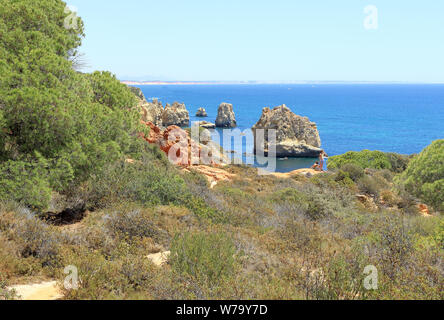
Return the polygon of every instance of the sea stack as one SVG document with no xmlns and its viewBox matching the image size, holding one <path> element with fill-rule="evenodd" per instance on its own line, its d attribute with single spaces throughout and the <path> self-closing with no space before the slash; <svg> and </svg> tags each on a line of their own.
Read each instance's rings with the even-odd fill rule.
<svg viewBox="0 0 444 320">
<path fill-rule="evenodd" d="M 208 129 L 215 129 L 216 127 L 217 126 L 213 123 L 205 121 L 196 121 L 198 122 L 194 122 L 193 125 L 196 125 L 203 128 Z"/>
<path fill-rule="evenodd" d="M 167 104 L 162 114 L 162 122 L 164 127 L 175 125 L 180 127 L 184 127 L 189 126 L 189 114 L 184 104 L 182 103 L 175 102 L 171 105 Z"/>
<path fill-rule="evenodd" d="M 315 122 L 310 122 L 308 118 L 297 115 L 284 105 L 281 105 L 271 110 L 270 108 L 264 108 L 260 119 L 252 128 L 255 140 L 255 153 L 263 154 L 267 155 L 270 147 L 269 139 L 267 129 L 276 129 L 276 156 L 281 158 L 284 157 L 318 157 L 322 151 L 320 137 Z M 265 129 L 264 139 L 264 143 L 256 143 L 257 129 Z"/>
<path fill-rule="evenodd" d="M 237 126 L 232 104 L 226 103 L 222 103 L 219 107 L 218 109 L 218 113 L 216 121 L 216 127 L 229 128 L 235 127 Z"/>
<path fill-rule="evenodd" d="M 208 116 L 206 111 L 205 109 L 201 107 L 201 109 L 200 107 L 196 113 L 196 117 L 206 117 Z"/>
</svg>

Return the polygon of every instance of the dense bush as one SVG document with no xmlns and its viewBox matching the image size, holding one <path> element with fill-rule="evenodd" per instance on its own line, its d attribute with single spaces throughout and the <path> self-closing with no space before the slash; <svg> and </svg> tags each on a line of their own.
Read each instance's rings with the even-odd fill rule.
<svg viewBox="0 0 444 320">
<path fill-rule="evenodd" d="M 411 160 L 406 170 L 398 177 L 397 182 L 399 188 L 404 189 L 422 199 L 427 203 L 431 204 L 436 210 L 444 211 L 444 140 L 436 140 L 431 145 L 426 148 L 417 156 Z"/>
<path fill-rule="evenodd" d="M 406 169 L 409 162 L 411 158 L 411 156 L 403 155 L 396 153 L 384 153 L 387 157 L 391 164 L 391 171 L 395 172 L 396 173 L 400 173 L 404 171 Z"/>
<path fill-rule="evenodd" d="M 59 266 L 60 262 L 59 250 L 63 240 L 54 227 L 48 225 L 40 220 L 28 210 L 19 208 L 20 212 L 10 213 L 9 214 L 0 209 L 0 232 L 4 232 L 7 237 L 15 242 L 17 252 L 23 260 L 29 257 L 38 259 L 42 267 L 48 266 L 53 267 Z"/>
<path fill-rule="evenodd" d="M 402 172 L 405 168 L 408 162 L 408 156 L 399 155 L 394 153 L 386 153 L 379 151 L 364 150 L 359 152 L 351 151 L 344 154 L 330 157 L 328 163 L 328 169 L 337 169 L 341 168 L 345 165 L 350 164 L 361 167 L 363 169 L 369 168 L 378 169 L 387 169 L 391 170 L 395 172 Z"/>
<path fill-rule="evenodd" d="M 408 228 L 401 219 L 394 217 L 383 217 L 376 234 L 377 234 L 376 239 L 377 242 L 376 247 L 376 255 L 384 269 L 385 273 L 390 277 L 394 278 L 396 271 L 402 266 L 406 265 L 413 249 L 413 241 Z"/>
<path fill-rule="evenodd" d="M 364 176 L 364 169 L 361 167 L 353 163 L 347 163 L 341 166 L 341 170 L 347 173 L 348 173 L 349 177 L 355 182 L 357 181 Z"/>
<path fill-rule="evenodd" d="M 271 196 L 271 200 L 276 203 L 284 206 L 295 213 L 300 213 L 309 219 L 314 221 L 330 217 L 336 213 L 341 212 L 349 206 L 353 206 L 353 201 L 349 193 L 342 186 L 335 189 L 321 185 L 319 186 L 305 185 L 297 189 L 291 188 L 285 188 L 277 191 Z"/>
<path fill-rule="evenodd" d="M 83 36 L 83 22 L 78 18 L 77 28 L 64 28 L 64 21 L 68 14 L 64 12 L 66 4 L 59 0 L 4 0 L 0 8 L 0 96 L 0 173 L 0 196 L 7 194 L 10 198 L 44 210 L 48 202 L 48 190 L 65 191 L 85 181 L 92 172 L 97 172 L 107 165 L 128 154 L 138 153 L 139 142 L 135 133 L 142 130 L 138 121 L 139 114 L 132 109 L 137 103 L 134 94 L 109 73 L 95 73 L 87 75 L 76 72 L 73 68 L 73 59 Z M 11 172 L 18 173 L 10 183 L 3 178 L 5 174 L 10 176 Z M 23 187 L 25 195 L 17 191 Z"/>
<path fill-rule="evenodd" d="M 116 203 L 129 200 L 148 205 L 156 205 L 173 203 L 178 205 L 183 204 L 190 195 L 182 178 L 177 174 L 173 168 L 158 161 L 153 161 L 149 159 L 145 159 L 134 163 L 117 162 L 106 167 L 100 174 L 94 175 L 90 180 L 88 186 L 88 202 L 91 207 L 104 207 Z"/>
<path fill-rule="evenodd" d="M 378 197 L 380 188 L 374 178 L 369 176 L 365 176 L 358 180 L 358 186 L 360 191 L 370 195 L 374 195 Z"/>
<path fill-rule="evenodd" d="M 51 196 L 51 191 L 45 170 L 38 163 L 36 164 L 20 161 L 6 161 L 0 164 L 0 199 L 7 200 L 14 200 L 31 206 L 34 208 L 45 208 L 48 206 Z"/>
<path fill-rule="evenodd" d="M 164 231 L 159 229 L 152 221 L 152 216 L 148 211 L 139 209 L 129 210 L 116 211 L 105 216 L 105 223 L 106 227 L 114 237 L 131 239 L 136 238 L 151 238 L 160 244 L 166 238 L 168 238 L 168 234 Z"/>
</svg>

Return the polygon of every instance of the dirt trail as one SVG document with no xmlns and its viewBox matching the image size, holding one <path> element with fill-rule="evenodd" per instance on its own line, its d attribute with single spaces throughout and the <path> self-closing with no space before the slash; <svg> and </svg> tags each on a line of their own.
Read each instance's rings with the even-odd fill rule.
<svg viewBox="0 0 444 320">
<path fill-rule="evenodd" d="M 61 293 L 56 281 L 46 281 L 48 282 L 35 283 L 37 284 L 19 285 L 12 286 L 8 289 L 14 289 L 21 300 L 56 300 L 62 298 L 63 296 Z"/>
</svg>

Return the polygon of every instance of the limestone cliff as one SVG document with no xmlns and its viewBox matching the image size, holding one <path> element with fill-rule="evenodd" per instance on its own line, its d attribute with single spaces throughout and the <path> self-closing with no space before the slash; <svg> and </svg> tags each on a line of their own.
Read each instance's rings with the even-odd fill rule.
<svg viewBox="0 0 444 320">
<path fill-rule="evenodd" d="M 167 104 L 162 114 L 162 122 L 163 126 L 170 126 L 175 125 L 180 127 L 184 127 L 189 126 L 190 121 L 189 117 L 189 113 L 183 103 L 174 102 L 172 105 Z"/>
</svg>

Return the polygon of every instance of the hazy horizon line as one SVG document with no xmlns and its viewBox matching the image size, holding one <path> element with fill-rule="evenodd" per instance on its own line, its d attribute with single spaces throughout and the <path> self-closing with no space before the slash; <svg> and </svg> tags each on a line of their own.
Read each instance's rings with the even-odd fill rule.
<svg viewBox="0 0 444 320">
<path fill-rule="evenodd" d="M 283 81 L 250 80 L 232 80 L 234 81 L 226 80 L 206 80 L 202 81 L 190 80 L 131 80 L 124 79 L 126 80 L 119 80 L 123 83 L 130 85 L 147 85 L 166 84 L 164 85 L 185 84 L 191 85 L 194 84 L 444 84 L 444 82 L 436 81 L 369 81 L 355 80 L 357 81 L 335 80 L 305 80 Z"/>
</svg>

